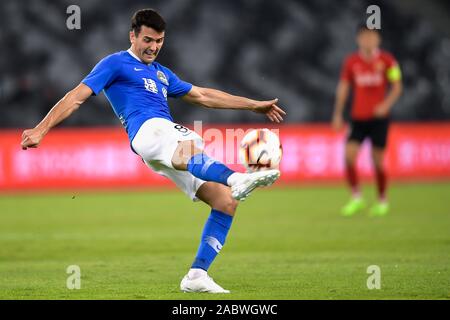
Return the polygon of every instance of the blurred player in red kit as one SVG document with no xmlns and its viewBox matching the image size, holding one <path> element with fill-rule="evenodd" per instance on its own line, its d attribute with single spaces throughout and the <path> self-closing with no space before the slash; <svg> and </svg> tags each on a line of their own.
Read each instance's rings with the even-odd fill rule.
<svg viewBox="0 0 450 320">
<path fill-rule="evenodd" d="M 356 165 L 356 160 L 362 143 L 365 138 L 369 138 L 372 146 L 372 154 L 378 193 L 378 202 L 371 207 L 371 215 L 382 216 L 388 213 L 389 207 L 386 195 L 387 182 L 386 171 L 383 164 L 389 126 L 389 115 L 391 109 L 402 93 L 401 72 L 396 59 L 389 53 L 380 49 L 381 37 L 378 29 L 369 29 L 365 24 L 358 27 L 356 40 L 359 50 L 347 56 L 344 62 L 337 90 L 332 123 L 333 129 L 340 130 L 344 125 L 343 113 L 351 88 L 353 92 L 353 97 L 349 132 L 345 148 L 345 157 L 346 177 L 352 192 L 352 198 L 342 209 L 342 215 L 350 216 L 363 210 L 366 205 L 361 194 Z"/>
</svg>

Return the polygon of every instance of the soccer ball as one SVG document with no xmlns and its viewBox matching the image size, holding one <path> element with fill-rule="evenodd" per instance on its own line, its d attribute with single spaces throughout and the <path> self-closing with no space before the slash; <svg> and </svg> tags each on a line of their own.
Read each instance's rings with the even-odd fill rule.
<svg viewBox="0 0 450 320">
<path fill-rule="evenodd" d="M 240 144 L 239 153 L 239 159 L 249 172 L 264 170 L 277 169 L 281 160 L 282 154 L 282 148 L 278 135 L 268 129 L 257 129 L 249 132 L 245 135 Z"/>
</svg>

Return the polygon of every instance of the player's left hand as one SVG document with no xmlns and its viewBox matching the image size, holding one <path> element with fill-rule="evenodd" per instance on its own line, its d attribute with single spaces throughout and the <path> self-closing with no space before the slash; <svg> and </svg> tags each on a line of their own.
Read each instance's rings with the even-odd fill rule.
<svg viewBox="0 0 450 320">
<path fill-rule="evenodd" d="M 277 105 L 278 99 L 272 99 L 274 100 L 264 101 L 258 101 L 255 107 L 251 110 L 257 113 L 263 113 L 273 122 L 281 123 L 279 122 L 283 121 L 283 119 L 282 115 L 286 115 L 286 112 L 278 106 Z"/>
<path fill-rule="evenodd" d="M 387 116 L 389 112 L 389 107 L 384 104 L 379 104 L 374 110 L 374 116 L 377 118 L 383 118 Z"/>
</svg>

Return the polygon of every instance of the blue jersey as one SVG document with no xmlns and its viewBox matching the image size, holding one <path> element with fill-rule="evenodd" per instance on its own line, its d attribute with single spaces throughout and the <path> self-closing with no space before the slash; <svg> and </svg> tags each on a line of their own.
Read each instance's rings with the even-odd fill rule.
<svg viewBox="0 0 450 320">
<path fill-rule="evenodd" d="M 188 93 L 191 89 L 193 85 L 179 79 L 171 70 L 155 62 L 148 65 L 142 62 L 129 50 L 119 52 L 108 56 L 101 60 L 87 76 L 81 82 L 90 87 L 96 96 L 103 90 L 115 113 L 125 128 L 131 144 L 134 137 L 143 123 L 147 120 L 153 118 L 163 118 L 173 121 L 168 105 L 167 97 L 179 97 Z"/>
</svg>

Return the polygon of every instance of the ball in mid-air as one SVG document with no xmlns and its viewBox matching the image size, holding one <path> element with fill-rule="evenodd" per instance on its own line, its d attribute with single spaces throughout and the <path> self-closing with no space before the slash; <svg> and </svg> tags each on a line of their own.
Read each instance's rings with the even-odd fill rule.
<svg viewBox="0 0 450 320">
<path fill-rule="evenodd" d="M 282 154 L 282 147 L 278 135 L 268 129 L 255 129 L 247 133 L 241 141 L 239 151 L 239 157 L 240 161 L 246 168 L 250 172 L 263 170 L 278 169 Z"/>
</svg>

